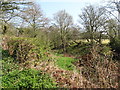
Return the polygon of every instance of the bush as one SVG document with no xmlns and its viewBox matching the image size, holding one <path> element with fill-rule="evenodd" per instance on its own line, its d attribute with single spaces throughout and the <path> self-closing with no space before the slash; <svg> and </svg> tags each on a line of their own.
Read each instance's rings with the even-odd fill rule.
<svg viewBox="0 0 120 90">
<path fill-rule="evenodd" d="M 39 42 L 39 40 L 35 38 L 22 38 L 18 37 L 20 38 L 14 37 L 13 37 L 9 39 L 8 38 L 7 42 L 9 54 L 16 60 L 21 63 L 22 61 L 22 63 L 28 60 L 38 60 L 46 57 L 45 53 L 46 51 L 44 44 L 41 42 Z"/>
<path fill-rule="evenodd" d="M 67 47 L 67 53 L 71 54 L 75 56 L 80 56 L 85 55 L 90 53 L 90 51 L 91 45 L 89 43 L 79 42 L 81 43 L 76 44 L 78 43 L 73 43 Z"/>
<path fill-rule="evenodd" d="M 119 53 L 120 55 L 120 39 L 119 38 L 115 38 L 110 40 L 110 45 L 112 49 L 113 50 L 117 53 Z"/>
<path fill-rule="evenodd" d="M 14 70 L 18 70 L 19 69 L 19 65 L 16 63 L 14 63 L 14 59 L 11 57 L 5 57 L 7 58 L 4 57 L 2 61 L 2 73 L 3 75 L 8 73 Z"/>
<path fill-rule="evenodd" d="M 2 77 L 2 88 L 55 88 L 56 86 L 56 85 L 50 77 L 46 74 L 44 74 L 40 71 L 35 70 L 31 69 L 27 69 L 29 70 L 25 70 L 19 71 L 21 70 L 15 70 Z"/>
<path fill-rule="evenodd" d="M 115 53 L 113 57 L 114 59 L 119 60 L 120 60 L 120 39 L 119 38 L 115 38 L 110 40 L 110 44 L 109 44 L 112 49 Z"/>
<path fill-rule="evenodd" d="M 2 54 L 2 58 L 5 58 L 10 56 L 9 51 L 7 50 L 1 50 Z"/>
</svg>

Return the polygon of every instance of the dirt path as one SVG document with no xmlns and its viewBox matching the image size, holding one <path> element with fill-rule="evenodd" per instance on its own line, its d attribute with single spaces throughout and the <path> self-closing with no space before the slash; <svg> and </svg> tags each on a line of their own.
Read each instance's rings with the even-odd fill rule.
<svg viewBox="0 0 120 90">
<path fill-rule="evenodd" d="M 46 72 L 52 76 L 50 77 L 53 77 L 56 81 L 58 84 L 58 86 L 66 88 L 93 88 L 94 86 L 94 88 L 98 86 L 92 84 L 83 77 L 81 73 L 76 72 L 75 70 L 71 71 L 64 70 L 59 68 L 56 66 L 55 66 L 54 62 L 43 62 L 39 64 L 35 67 L 35 68 L 39 70 L 41 70 L 45 72 Z"/>
<path fill-rule="evenodd" d="M 85 67 L 81 66 L 82 67 L 78 67 L 76 68 L 80 71 L 79 72 L 75 69 L 71 71 L 65 70 L 61 68 L 60 68 L 56 65 L 55 60 L 57 60 L 60 56 L 53 55 L 49 55 L 49 56 L 51 59 L 47 61 L 47 60 L 39 62 L 35 67 L 33 63 L 31 63 L 30 68 L 34 68 L 38 70 L 42 70 L 43 72 L 47 73 L 52 76 L 51 77 L 55 79 L 56 82 L 60 88 L 112 88 L 110 87 L 117 88 L 118 86 L 118 82 L 117 84 L 115 75 L 117 75 L 117 72 L 115 72 L 119 69 L 117 68 L 113 67 L 117 65 L 113 65 L 112 61 L 108 68 L 110 68 L 109 72 L 108 70 L 107 72 L 106 64 L 107 66 L 109 62 L 103 62 L 104 64 L 102 65 L 102 63 L 100 64 L 101 66 L 97 67 L 96 69 L 98 73 L 100 82 L 99 81 L 93 82 L 93 78 L 95 79 L 97 78 L 93 77 L 97 75 L 97 74 L 92 73 L 86 74 L 85 72 L 85 75 L 82 72 L 83 70 L 88 73 L 92 69 L 88 68 L 87 67 L 88 71 L 85 70 Z M 109 79 L 108 77 L 110 77 L 110 81 L 111 80 L 113 81 L 109 84 L 109 82 L 105 82 Z M 90 74 L 94 74 L 94 75 L 92 78 L 88 76 L 90 76 Z M 114 85 L 115 84 L 111 84 L 112 82 L 116 84 Z M 87 75 L 87 79 L 85 76 L 86 75 Z M 93 69 L 92 70 L 93 72 Z M 92 80 L 89 80 L 90 79 Z"/>
<path fill-rule="evenodd" d="M 101 67 L 101 70 L 99 66 L 97 69 L 99 70 L 96 70 L 100 73 L 98 73 L 100 77 L 99 77 L 101 81 L 99 82 L 101 83 L 97 84 L 98 82 L 95 83 L 91 82 L 92 78 L 91 77 L 91 81 L 90 79 L 89 81 L 87 77 L 86 79 L 84 75 L 83 77 L 82 70 L 86 69 L 83 67 L 77 67 L 78 70 L 79 68 L 79 72 L 75 69 L 71 71 L 65 70 L 60 68 L 56 65 L 54 60 L 56 60 L 61 56 L 51 55 L 53 54 L 49 55 L 50 58 L 51 56 L 52 60 L 46 61 L 44 61 L 36 65 L 38 66 L 34 67 L 39 70 L 41 70 L 51 75 L 52 78 L 54 78 L 58 85 L 59 86 L 62 88 L 62 87 L 67 88 L 105 88 L 103 87 L 110 88 L 112 86 L 112 87 L 117 88 L 117 84 L 113 86 L 110 83 L 110 85 L 106 85 L 108 84 L 105 80 L 104 82 L 104 79 L 107 80 L 107 77 L 106 77 L 108 74 L 107 72 L 105 75 L 106 69 L 107 68 Z M 114 73 L 113 74 L 114 70 L 110 71 L 109 72 L 110 74 L 111 71 L 110 77 L 112 73 L 113 75 Z M 94 74 L 93 78 L 95 78 L 94 76 L 98 75 L 96 74 Z M 105 71 L 104 73 L 100 71 Z M 102 83 L 105 84 L 105 85 L 102 85 Z M 90 75 L 86 76 L 89 77 L 89 76 Z M 101 65 L 103 66 L 105 65 Z M 115 81 L 114 79 L 113 81 Z"/>
</svg>

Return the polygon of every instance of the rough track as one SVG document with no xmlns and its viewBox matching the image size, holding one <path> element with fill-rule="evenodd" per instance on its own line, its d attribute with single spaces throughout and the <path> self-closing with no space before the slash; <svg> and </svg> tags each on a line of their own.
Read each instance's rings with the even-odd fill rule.
<svg viewBox="0 0 120 90">
<path fill-rule="evenodd" d="M 35 67 L 35 68 L 39 70 L 41 70 L 45 72 L 46 72 L 52 76 L 50 77 L 53 77 L 56 81 L 58 84 L 58 86 L 66 88 L 95 88 L 99 87 L 95 85 L 85 79 L 81 74 L 81 73 L 76 72 L 75 70 L 73 71 L 69 71 L 61 69 L 54 65 L 54 62 L 43 62 L 39 64 Z"/>
</svg>

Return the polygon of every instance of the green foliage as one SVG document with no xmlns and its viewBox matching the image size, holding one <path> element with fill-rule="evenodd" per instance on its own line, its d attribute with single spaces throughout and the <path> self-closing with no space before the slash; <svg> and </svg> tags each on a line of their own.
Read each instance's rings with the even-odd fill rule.
<svg viewBox="0 0 120 90">
<path fill-rule="evenodd" d="M 28 42 L 26 41 L 28 40 L 19 39 L 15 39 L 13 38 L 11 39 L 7 42 L 8 44 L 10 56 L 11 54 L 13 58 L 17 60 L 19 60 L 19 62 L 23 62 L 27 60 L 28 56 L 29 53 L 30 55 L 30 51 L 33 47 L 33 45 L 32 45 Z"/>
<path fill-rule="evenodd" d="M 23 29 L 23 33 L 22 34 L 26 37 L 34 37 L 36 35 L 35 31 L 30 28 L 23 28 L 22 31 Z"/>
<path fill-rule="evenodd" d="M 84 55 L 90 53 L 91 44 L 90 46 L 90 44 L 85 42 L 86 43 L 83 42 L 79 42 L 81 43 L 76 44 L 78 43 L 71 43 L 67 48 L 67 52 L 73 55 L 78 56 Z"/>
<path fill-rule="evenodd" d="M 42 59 L 45 59 L 43 60 L 47 59 L 47 55 L 46 57 L 45 52 L 47 52 L 50 48 L 46 45 L 45 44 L 41 39 L 37 38 L 34 38 L 30 40 L 30 44 L 31 43 L 35 46 L 37 47 L 31 50 L 36 53 L 38 56 L 39 57 Z"/>
<path fill-rule="evenodd" d="M 1 50 L 2 52 L 2 58 L 9 57 L 10 55 L 8 50 Z"/>
<path fill-rule="evenodd" d="M 3 75 L 8 73 L 14 70 L 18 70 L 19 69 L 19 65 L 16 63 L 15 65 L 14 60 L 14 59 L 10 57 L 5 57 L 7 58 L 3 58 L 2 63 L 2 73 Z"/>
<path fill-rule="evenodd" d="M 56 61 L 56 63 L 59 67 L 64 69 L 67 70 L 74 70 L 75 66 L 71 63 L 75 62 L 75 59 L 68 57 L 59 57 Z"/>
<path fill-rule="evenodd" d="M 1 68 L 2 72 L 3 76 L 4 75 L 14 70 L 18 70 L 19 69 L 19 65 L 18 64 L 14 59 L 15 58 L 12 58 L 9 54 L 8 50 L 2 50 L 2 61 L 1 59 L 2 66 L 2 70 Z"/>
<path fill-rule="evenodd" d="M 94 46 L 87 42 L 75 42 L 77 43 L 73 42 L 67 47 L 67 53 L 71 54 L 77 57 L 79 56 L 83 56 L 87 54 L 90 54 L 93 47 L 96 46 L 98 47 L 96 51 L 97 53 L 106 55 L 110 55 L 111 53 L 111 48 L 107 45 L 102 44 L 104 45 L 102 45 L 94 44 Z"/>
<path fill-rule="evenodd" d="M 117 53 L 120 53 L 120 39 L 119 38 L 115 38 L 110 40 L 110 45 L 113 50 Z"/>
<path fill-rule="evenodd" d="M 115 53 L 113 57 L 114 59 L 119 60 L 120 60 L 120 39 L 119 38 L 115 38 L 110 40 L 110 44 L 109 44 L 112 49 Z"/>
<path fill-rule="evenodd" d="M 45 43 L 40 42 L 38 38 L 22 38 L 18 37 L 20 38 L 14 37 L 11 38 L 11 39 L 7 41 L 8 46 L 9 50 L 8 49 L 10 56 L 11 54 L 14 59 L 19 61 L 20 62 L 24 62 L 28 60 L 36 60 L 43 59 L 44 58 L 45 60 L 46 56 L 45 54 L 46 50 L 47 50 L 45 45 L 43 44 Z"/>
<path fill-rule="evenodd" d="M 2 87 L 5 88 L 55 88 L 56 86 L 56 85 L 50 77 L 46 74 L 44 74 L 40 71 L 35 70 L 31 69 L 27 69 L 29 70 L 25 70 L 19 71 L 21 70 L 15 70 L 2 77 Z"/>
<path fill-rule="evenodd" d="M 64 55 L 63 54 L 55 53 L 56 57 L 57 56 L 63 57 Z"/>
<path fill-rule="evenodd" d="M 111 49 L 110 47 L 106 45 L 102 45 L 101 48 L 100 46 L 98 52 L 101 54 L 107 55 L 111 55 L 112 54 Z"/>
<path fill-rule="evenodd" d="M 0 79 L 2 79 L 2 86 L 4 88 L 52 88 L 56 87 L 56 85 L 53 81 L 49 76 L 49 75 L 43 73 L 43 72 L 35 70 L 30 69 L 26 70 L 23 66 L 23 70 L 20 70 L 20 65 L 17 61 L 22 59 L 18 56 L 21 56 L 23 55 L 24 58 L 24 55 L 31 55 L 32 52 L 37 53 L 35 54 L 34 55 L 38 54 L 36 55 L 39 55 L 37 56 L 43 58 L 43 56 L 45 56 L 44 52 L 46 51 L 44 47 L 40 46 L 41 44 L 36 40 L 35 42 L 35 39 L 18 38 L 10 38 L 12 39 L 8 40 L 8 44 L 9 48 L 8 50 L 2 50 L 3 58 L 3 60 L 1 60 L 2 64 L 2 78 L 0 76 Z M 31 48 L 27 53 L 27 50 L 30 46 Z M 32 57 L 31 56 L 27 59 L 30 60 Z M 15 58 L 16 55 L 17 57 L 18 58 Z M 15 59 L 17 59 L 19 59 L 17 60 Z M 23 58 L 22 61 L 23 60 L 24 60 Z"/>
</svg>

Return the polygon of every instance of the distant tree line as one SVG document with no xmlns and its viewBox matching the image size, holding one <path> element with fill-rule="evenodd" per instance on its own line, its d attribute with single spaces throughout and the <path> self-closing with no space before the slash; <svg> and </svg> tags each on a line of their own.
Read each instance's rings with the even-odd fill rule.
<svg viewBox="0 0 120 90">
<path fill-rule="evenodd" d="M 120 36 L 119 19 L 116 15 L 113 19 L 112 15 L 113 17 L 112 11 L 110 11 L 110 10 L 114 8 L 114 10 L 118 12 L 119 15 L 120 13 L 120 2 L 108 2 L 112 4 L 111 5 L 109 8 L 109 11 L 108 10 L 108 6 L 104 7 L 100 6 L 96 7 L 92 5 L 87 6 L 83 9 L 81 14 L 79 16 L 79 23 L 83 25 L 83 28 L 73 22 L 73 17 L 68 13 L 64 10 L 61 10 L 54 14 L 53 20 L 50 19 L 46 17 L 45 16 L 42 11 L 40 7 L 40 6 L 33 2 L 29 2 L 24 0 L 23 1 L 15 0 L 12 0 L 8 1 L 0 1 L 0 28 L 1 26 L 0 32 L 4 35 L 11 35 L 21 37 L 25 37 L 38 38 L 42 40 L 45 44 L 53 48 L 62 48 L 64 53 L 65 51 L 66 53 L 66 47 L 70 41 L 74 41 L 82 39 L 85 39 L 92 44 L 95 42 L 99 44 L 101 44 L 102 39 L 109 39 L 113 41 L 114 41 L 115 38 L 119 38 Z M 116 6 L 112 6 L 113 4 Z"/>
</svg>

